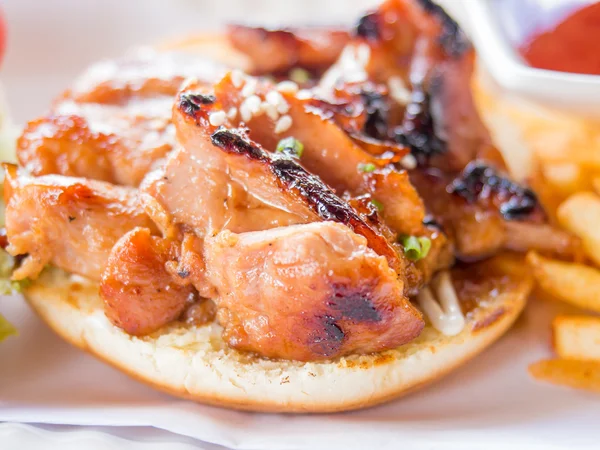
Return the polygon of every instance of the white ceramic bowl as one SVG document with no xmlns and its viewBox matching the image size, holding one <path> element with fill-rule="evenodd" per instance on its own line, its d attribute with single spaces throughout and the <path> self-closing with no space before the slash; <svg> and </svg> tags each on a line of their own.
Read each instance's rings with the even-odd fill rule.
<svg viewBox="0 0 600 450">
<path fill-rule="evenodd" d="M 539 26 L 545 28 L 564 15 L 565 11 L 595 2 L 592 0 L 472 0 L 465 3 L 465 13 L 474 44 L 487 69 L 502 88 L 543 104 L 590 116 L 600 117 L 600 76 L 568 73 L 533 68 L 527 65 L 515 49 L 516 44 L 523 39 L 524 27 Z"/>
</svg>

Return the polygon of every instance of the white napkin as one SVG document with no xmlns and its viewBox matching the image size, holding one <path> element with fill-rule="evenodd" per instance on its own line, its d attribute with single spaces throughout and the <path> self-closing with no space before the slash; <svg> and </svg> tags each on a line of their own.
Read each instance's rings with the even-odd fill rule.
<svg viewBox="0 0 600 450">
<path fill-rule="evenodd" d="M 364 411 L 333 415 L 278 415 L 243 413 L 205 406 L 169 397 L 131 379 L 60 340 L 34 315 L 19 297 L 6 297 L 0 300 L 0 310 L 18 327 L 20 335 L 0 344 L 0 421 L 109 426 L 152 426 L 213 443 L 239 449 L 389 448 L 470 450 L 518 448 L 539 449 L 564 448 L 597 449 L 600 441 L 600 397 L 587 393 L 540 384 L 529 379 L 526 370 L 527 364 L 550 354 L 549 322 L 558 305 L 535 301 L 509 334 L 478 358 L 436 384 L 403 399 Z"/>
<path fill-rule="evenodd" d="M 226 448 L 218 445 L 202 442 L 192 438 L 171 433 L 160 429 L 149 427 L 108 427 L 37 424 L 33 425 L 9 422 L 0 423 L 0 441 L 2 450 L 116 450 L 227 450 Z"/>
</svg>

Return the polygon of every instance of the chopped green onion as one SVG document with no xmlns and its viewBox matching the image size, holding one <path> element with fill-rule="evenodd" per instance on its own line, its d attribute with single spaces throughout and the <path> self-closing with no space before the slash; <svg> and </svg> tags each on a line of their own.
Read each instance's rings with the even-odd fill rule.
<svg viewBox="0 0 600 450">
<path fill-rule="evenodd" d="M 371 163 L 362 163 L 358 165 L 358 169 L 360 172 L 367 173 L 375 172 L 376 168 L 375 164 Z"/>
<path fill-rule="evenodd" d="M 402 236 L 400 241 L 404 249 L 404 252 L 407 258 L 412 261 L 416 261 L 421 258 L 422 249 L 418 239 L 414 236 Z"/>
<path fill-rule="evenodd" d="M 421 252 L 421 258 L 426 258 L 431 248 L 432 243 L 430 238 L 426 237 L 419 237 L 418 239 L 421 246 L 422 251 Z"/>
<path fill-rule="evenodd" d="M 371 204 L 376 207 L 379 212 L 382 212 L 384 208 L 382 203 L 379 201 L 375 199 L 371 199 Z"/>
<path fill-rule="evenodd" d="M 431 240 L 427 237 L 420 237 L 404 235 L 399 238 L 399 241 L 403 247 L 405 255 L 409 260 L 413 261 L 417 261 L 427 256 L 431 248 Z"/>
<path fill-rule="evenodd" d="M 289 78 L 293 81 L 300 85 L 301 85 L 308 82 L 309 81 L 311 77 L 310 73 L 306 70 L 301 68 L 293 68 L 289 73 Z"/>
<path fill-rule="evenodd" d="M 284 139 L 280 140 L 276 148 L 276 152 L 286 154 L 294 157 L 301 158 L 304 150 L 304 145 L 298 140 L 292 137 L 289 137 Z"/>
<path fill-rule="evenodd" d="M 17 331 L 15 327 L 9 322 L 0 314 L 0 342 L 6 338 L 12 335 L 17 335 Z"/>
</svg>

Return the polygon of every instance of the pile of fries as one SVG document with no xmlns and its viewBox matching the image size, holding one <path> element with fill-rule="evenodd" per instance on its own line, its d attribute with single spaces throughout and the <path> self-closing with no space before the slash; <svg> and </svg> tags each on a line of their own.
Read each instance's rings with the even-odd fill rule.
<svg viewBox="0 0 600 450">
<path fill-rule="evenodd" d="M 570 304 L 582 310 L 579 316 L 557 316 L 552 324 L 554 350 L 556 358 L 540 361 L 531 365 L 528 370 L 535 379 L 566 386 L 600 392 L 600 120 L 584 119 L 571 114 L 544 108 L 503 96 L 493 95 L 494 89 L 483 75 L 474 85 L 475 98 L 486 122 L 497 139 L 509 166 L 516 176 L 526 179 L 536 191 L 549 216 L 549 220 L 581 239 L 583 256 L 573 261 L 554 260 L 533 252 L 527 255 L 527 262 L 541 290 L 553 298 Z M 512 144 L 506 141 L 506 134 L 519 135 Z"/>
</svg>

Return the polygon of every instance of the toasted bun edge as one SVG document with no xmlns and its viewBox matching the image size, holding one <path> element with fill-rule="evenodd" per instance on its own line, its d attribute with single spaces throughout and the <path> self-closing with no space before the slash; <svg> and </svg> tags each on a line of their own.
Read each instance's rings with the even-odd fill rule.
<svg viewBox="0 0 600 450">
<path fill-rule="evenodd" d="M 401 396 L 438 379 L 475 356 L 502 335 L 514 322 L 524 307 L 532 283 L 526 279 L 514 279 L 504 290 L 481 299 L 485 305 L 469 315 L 465 329 L 458 336 L 444 336 L 428 325 L 417 340 L 396 349 L 369 355 L 354 355 L 327 362 L 303 362 L 269 360 L 230 349 L 221 338 L 221 328 L 215 323 L 197 327 L 174 324 L 148 337 L 130 336 L 109 322 L 105 316 L 97 285 L 54 269 L 46 273 L 25 292 L 26 299 L 44 321 L 62 338 L 135 378 L 170 394 L 208 404 L 243 410 L 270 412 L 304 412 L 319 413 L 352 410 L 372 406 Z"/>
</svg>

